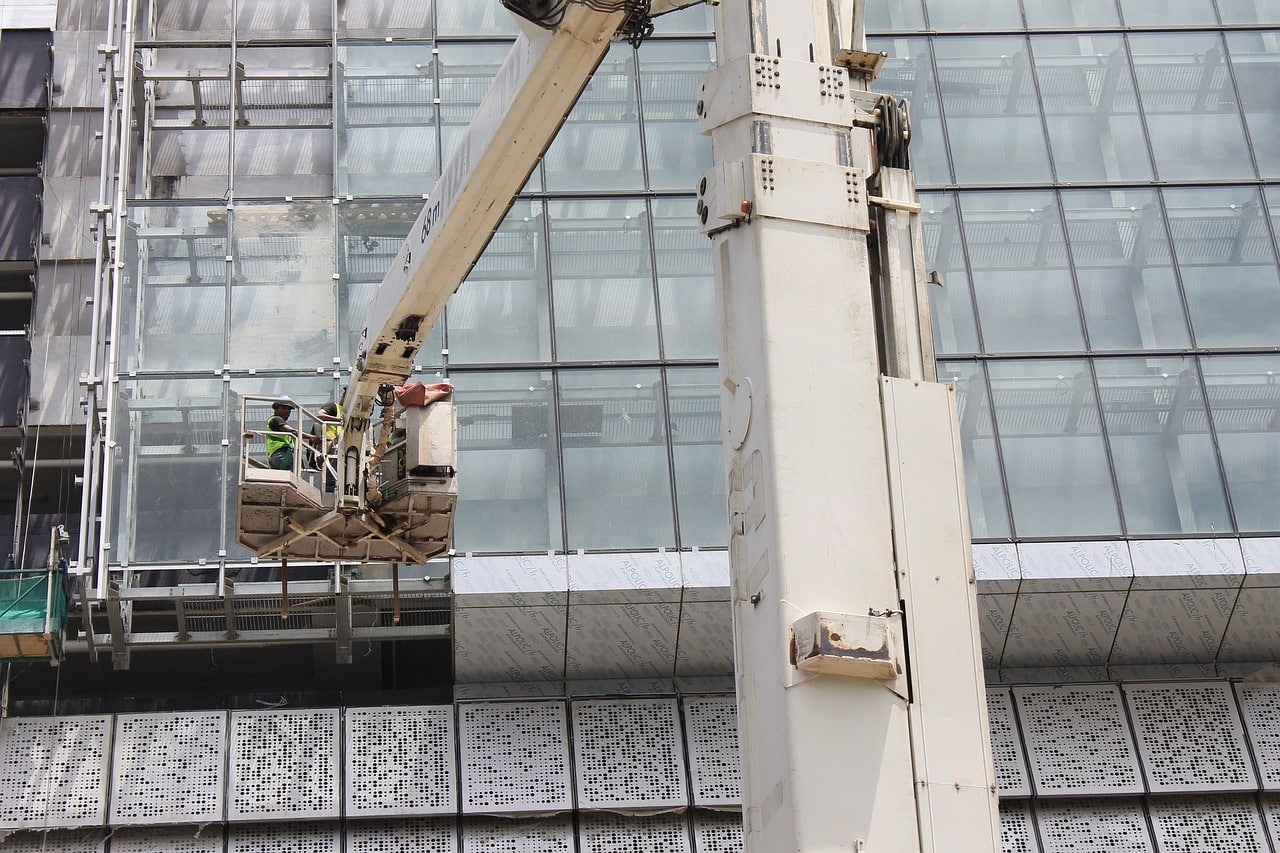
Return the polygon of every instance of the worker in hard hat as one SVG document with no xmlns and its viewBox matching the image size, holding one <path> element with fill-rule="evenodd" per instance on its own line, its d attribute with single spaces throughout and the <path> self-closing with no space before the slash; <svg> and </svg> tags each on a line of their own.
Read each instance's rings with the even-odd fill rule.
<svg viewBox="0 0 1280 853">
<path fill-rule="evenodd" d="M 295 406 L 289 400 L 277 400 L 272 405 L 272 414 L 267 421 L 266 445 L 269 467 L 278 470 L 292 470 L 294 466 L 295 440 L 299 434 L 296 429 L 286 423 Z"/>
</svg>

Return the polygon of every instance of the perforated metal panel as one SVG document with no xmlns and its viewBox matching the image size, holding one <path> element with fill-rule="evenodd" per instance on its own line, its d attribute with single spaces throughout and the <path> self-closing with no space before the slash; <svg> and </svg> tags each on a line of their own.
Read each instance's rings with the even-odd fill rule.
<svg viewBox="0 0 1280 853">
<path fill-rule="evenodd" d="M 518 820 L 486 818 L 467 818 L 463 828 L 463 853 L 575 853 L 574 833 L 570 816 Z"/>
<path fill-rule="evenodd" d="M 1235 687 L 1238 704 L 1242 714 L 1246 731 L 1261 779 L 1261 788 L 1266 791 L 1280 790 L 1280 685 L 1270 684 L 1240 684 Z"/>
<path fill-rule="evenodd" d="M 742 853 L 744 846 L 743 817 L 740 813 L 713 812 L 698 810 L 693 813 L 692 819 L 694 838 L 694 849 L 699 853 Z"/>
<path fill-rule="evenodd" d="M 1265 837 L 1261 818 L 1252 798 L 1243 795 L 1196 796 L 1187 795 L 1174 797 L 1152 797 L 1147 801 L 1157 848 L 1163 851 L 1219 851 L 1235 853 L 1269 853 L 1271 848 Z"/>
<path fill-rule="evenodd" d="M 227 853 L 340 853 L 341 839 L 337 823 L 279 823 L 275 824 L 246 824 L 230 826 Z"/>
<path fill-rule="evenodd" d="M 741 770 L 735 697 L 731 696 L 687 697 L 683 703 L 686 745 L 690 766 L 693 806 L 724 807 L 741 805 Z"/>
<path fill-rule="evenodd" d="M 1027 797 L 1031 795 L 1030 779 L 1014 714 L 1012 698 L 1007 688 L 987 688 L 987 707 L 993 760 L 999 795 L 1010 797 Z"/>
<path fill-rule="evenodd" d="M 1041 853 L 1041 849 L 1035 837 L 1029 802 L 1024 800 L 1009 800 L 999 802 L 999 811 L 1002 853 Z"/>
<path fill-rule="evenodd" d="M 1249 761 L 1243 730 L 1229 685 L 1223 681 L 1125 686 L 1124 691 L 1137 738 L 1143 766 L 1151 793 L 1200 791 L 1205 792 L 1256 790 L 1257 780 Z"/>
<path fill-rule="evenodd" d="M 635 816 L 608 814 L 585 814 L 580 817 L 579 832 L 580 853 L 618 853 L 623 850 L 629 853 L 689 853 L 691 849 L 687 820 L 684 815 L 666 814 Z"/>
<path fill-rule="evenodd" d="M 181 712 L 116 716 L 110 821 L 113 826 L 220 822 L 223 817 L 227 715 L 225 711 L 196 713 Z"/>
<path fill-rule="evenodd" d="M 632 700 L 579 700 L 572 704 L 574 763 L 579 810 L 602 809 L 634 810 L 682 808 L 687 806 L 686 778 L 679 719 L 674 699 Z"/>
<path fill-rule="evenodd" d="M 452 817 L 425 817 L 376 820 L 351 821 L 347 823 L 345 853 L 459 853 L 456 819 Z"/>
<path fill-rule="evenodd" d="M 1036 802 L 1035 818 L 1044 853 L 1077 853 L 1084 851 L 1104 850 L 1108 853 L 1155 853 L 1141 801 L 1135 798 L 1110 798 L 1106 799 L 1043 799 Z"/>
<path fill-rule="evenodd" d="M 7 836 L 0 840 L 0 853 L 101 853 L 104 849 L 105 831 L 96 828 L 76 830 L 55 830 L 48 832 L 18 832 Z"/>
<path fill-rule="evenodd" d="M 1280 795 L 1270 794 L 1262 794 L 1260 798 L 1263 817 L 1271 838 L 1275 839 L 1280 838 Z"/>
<path fill-rule="evenodd" d="M 232 712 L 228 819 L 233 821 L 338 817 L 338 713 L 337 709 Z"/>
<path fill-rule="evenodd" d="M 573 808 L 570 783 L 570 764 L 565 704 L 560 701 L 526 703 L 479 703 L 458 705 L 462 788 L 462 812 L 470 814 L 529 814 L 565 811 Z"/>
<path fill-rule="evenodd" d="M 1068 685 L 1057 687 L 1023 686 L 1012 689 L 1022 727 L 1033 782 L 1038 795 L 1144 794 L 1137 753 L 1126 720 L 1119 690 L 1115 685 Z"/>
<path fill-rule="evenodd" d="M 37 829 L 104 825 L 110 748 L 111 716 L 9 718 L 0 721 L 0 829 Z"/>
<path fill-rule="evenodd" d="M 457 813 L 453 707 L 451 706 L 348 708 L 345 713 L 345 804 L 348 817 L 450 814 Z"/>
<path fill-rule="evenodd" d="M 111 838 L 111 853 L 223 853 L 225 848 L 224 829 L 221 823 L 213 826 L 195 827 L 159 827 L 118 829 L 113 832 Z"/>
</svg>

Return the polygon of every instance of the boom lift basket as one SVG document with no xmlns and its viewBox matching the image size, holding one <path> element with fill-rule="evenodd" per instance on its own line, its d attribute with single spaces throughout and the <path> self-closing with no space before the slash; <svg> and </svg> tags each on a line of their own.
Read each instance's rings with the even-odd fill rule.
<svg viewBox="0 0 1280 853">
<path fill-rule="evenodd" d="M 61 567 L 54 566 L 49 568 L 0 570 L 0 660 L 61 659 L 67 619 L 66 597 L 63 584 L 64 572 Z"/>
</svg>

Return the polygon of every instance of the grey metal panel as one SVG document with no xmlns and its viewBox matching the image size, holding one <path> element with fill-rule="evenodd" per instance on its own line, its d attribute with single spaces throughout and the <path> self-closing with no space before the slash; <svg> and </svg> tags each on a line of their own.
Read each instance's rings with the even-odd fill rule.
<svg viewBox="0 0 1280 853">
<path fill-rule="evenodd" d="M 49 259 L 64 260 L 93 260 L 97 251 L 90 226 L 95 218 L 89 208 L 98 201 L 99 181 L 97 177 L 50 177 L 44 180 L 42 231 L 40 257 L 47 263 Z"/>
<path fill-rule="evenodd" d="M 736 696 L 685 697 L 683 703 L 686 745 L 692 786 L 692 799 L 694 807 L 727 808 L 740 808 L 742 803 L 741 773 L 736 706 Z"/>
<path fill-rule="evenodd" d="M 0 829 L 51 828 L 101 826 L 105 821 L 112 720 L 110 716 L 8 718 L 0 721 Z"/>
<path fill-rule="evenodd" d="M 1098 685 L 1013 687 L 1013 693 L 1021 722 L 1036 792 L 1039 796 L 1105 794 L 1144 794 L 1137 752 L 1129 731 L 1119 689 L 1113 684 Z"/>
<path fill-rule="evenodd" d="M 78 403 L 82 392 L 78 379 L 89 372 L 89 337 L 85 335 L 50 337 L 41 336 L 32 338 L 30 356 L 31 386 L 31 403 L 28 423 L 32 425 L 53 425 L 84 424 L 86 415 Z M 3 392 L 4 383 L 0 380 L 0 417 L 7 400 Z"/>
<path fill-rule="evenodd" d="M 0 840 L 0 853 L 101 853 L 105 848 L 105 831 L 96 829 L 88 830 L 54 830 L 47 832 L 22 832 L 9 835 Z M 165 848 L 163 853 L 188 853 L 182 848 Z M 221 844 L 217 852 L 221 853 Z M 159 853 L 159 849 L 153 848 Z"/>
<path fill-rule="evenodd" d="M 1249 757 L 1243 730 L 1230 687 L 1226 682 L 1192 682 L 1142 685 L 1123 685 L 1125 700 L 1134 726 L 1143 767 L 1151 793 L 1249 791 L 1256 790 L 1258 785 Z"/>
<path fill-rule="evenodd" d="M 455 650 L 455 679 L 461 683 L 511 680 L 515 681 L 556 680 L 564 677 L 565 657 L 565 606 L 465 607 L 455 601 L 453 631 Z"/>
<path fill-rule="evenodd" d="M 111 853 L 221 853 L 225 850 L 224 827 L 220 824 L 195 828 L 187 827 L 165 827 L 149 826 L 144 829 L 138 828 L 116 829 L 111 832 Z"/>
<path fill-rule="evenodd" d="M 231 715 L 231 743 L 228 791 L 228 820 L 232 822 L 262 820 L 334 818 L 339 817 L 339 715 L 337 709 L 233 711 Z M 246 841 L 247 847 L 232 847 L 246 852 L 272 848 L 252 846 L 268 841 Z M 247 839 L 257 837 L 247 832 L 243 837 Z"/>
<path fill-rule="evenodd" d="M 566 707 L 563 701 L 541 702 L 460 704 L 458 708 L 459 724 L 459 753 L 461 766 L 462 812 L 466 814 L 547 814 L 573 809 Z"/>
<path fill-rule="evenodd" d="M 455 853 L 459 850 L 456 820 L 451 816 L 351 821 L 346 823 L 345 848 L 346 853 L 393 853 L 397 851 L 412 851 L 416 853 Z"/>
<path fill-rule="evenodd" d="M 457 811 L 457 792 L 453 706 L 406 706 L 346 709 L 344 731 L 345 743 L 344 804 L 347 817 L 366 817 L 453 814 Z"/>
<path fill-rule="evenodd" d="M 680 622 L 675 651 L 675 676 L 680 677 L 701 677 L 732 674 L 734 670 L 732 626 L 732 604 L 729 600 L 718 601 L 714 600 L 700 601 L 686 597 L 679 607 Z"/>
<path fill-rule="evenodd" d="M 1121 617 L 1127 598 L 1126 591 L 1092 590 L 1019 593 L 1011 621 L 1008 639 L 1000 662 L 1002 666 L 1033 666 L 1051 664 L 1063 666 L 1104 666 L 1121 623 Z"/>
<path fill-rule="evenodd" d="M 48 90 L 47 81 L 51 72 L 53 34 L 47 30 L 13 30 L 0 31 L 0 109 L 42 109 L 48 105 Z"/>
<path fill-rule="evenodd" d="M 998 794 L 1003 797 L 1031 797 L 1030 778 L 1013 708 L 1012 696 L 1007 688 L 987 688 L 987 711 Z"/>
<path fill-rule="evenodd" d="M 1252 796 L 1204 796 L 1152 797 L 1147 803 L 1157 847 L 1163 851 L 1230 851 L 1234 853 L 1270 853 L 1271 847 L 1266 837 L 1261 816 Z"/>
<path fill-rule="evenodd" d="M 226 711 L 209 712 L 175 712 L 116 716 L 110 823 L 114 826 L 196 823 L 205 824 L 220 822 L 224 813 L 227 721 Z"/>
<path fill-rule="evenodd" d="M 742 853 L 744 842 L 743 815 L 736 813 L 728 813 L 697 810 L 692 813 L 694 848 L 698 853 Z"/>
<path fill-rule="evenodd" d="M 587 700 L 572 702 L 574 765 L 578 808 L 583 811 L 600 809 L 626 811 L 685 809 L 688 805 L 685 765 L 679 719 L 674 699 L 644 699 L 640 700 Z"/>
<path fill-rule="evenodd" d="M 687 853 L 691 850 L 688 824 L 686 816 L 668 814 L 641 816 L 602 814 L 583 814 L 579 824 L 579 841 L 581 853 L 615 853 L 623 849 L 630 853 Z"/>
<path fill-rule="evenodd" d="M 570 604 L 565 659 L 565 674 L 567 678 L 652 677 L 672 677 L 675 672 L 675 656 L 680 620 L 678 603 Z M 631 590 L 616 590 L 621 595 L 637 594 Z"/>
<path fill-rule="evenodd" d="M 1000 801 L 999 810 L 1002 853 L 1042 853 L 1036 836 L 1029 801 L 1024 800 Z"/>
<path fill-rule="evenodd" d="M 1104 850 L 1110 853 L 1156 853 L 1140 799 L 1119 798 L 1115 799 L 1084 799 L 1038 800 L 1035 805 L 1035 820 L 1043 846 L 1043 853 L 1072 853 L 1085 850 Z"/>
<path fill-rule="evenodd" d="M 46 176 L 91 176 L 100 174 L 102 141 L 99 134 L 102 129 L 102 114 L 100 110 L 55 110 L 48 114 L 47 153 L 44 172 Z"/>
<path fill-rule="evenodd" d="M 574 831 L 571 816 L 551 818 L 514 820 L 490 818 L 468 818 L 463 827 L 463 853 L 575 853 Z"/>
<path fill-rule="evenodd" d="M 42 336 L 89 335 L 93 319 L 92 304 L 94 264 L 90 262 L 83 263 L 61 262 L 41 265 L 38 269 L 34 313 L 32 320 L 32 334 Z"/>
<path fill-rule="evenodd" d="M 342 840 L 337 822 L 329 823 L 309 822 L 305 823 L 249 824 L 230 826 L 227 853 L 340 853 Z"/>
<path fill-rule="evenodd" d="M 1273 683 L 1245 683 L 1234 685 L 1236 698 L 1242 714 L 1253 757 L 1261 777 L 1261 788 L 1265 791 L 1280 791 L 1280 685 Z"/>
<path fill-rule="evenodd" d="M 0 261 L 32 262 L 36 256 L 36 246 L 40 225 L 40 205 L 42 189 L 41 179 L 37 177 L 13 176 L 0 176 Z"/>
<path fill-rule="evenodd" d="M 54 35 L 54 51 L 56 59 L 53 65 L 52 78 L 53 89 L 52 106 L 56 109 L 84 109 L 100 113 L 104 100 L 104 89 L 102 77 L 98 69 L 103 63 L 103 57 L 98 51 L 98 46 L 112 42 L 104 30 L 89 30 L 77 31 L 60 28 Z M 106 8 L 109 4 L 95 3 L 101 8 Z M 62 5 L 69 5 L 63 0 Z M 81 0 L 86 3 L 92 0 Z"/>
</svg>

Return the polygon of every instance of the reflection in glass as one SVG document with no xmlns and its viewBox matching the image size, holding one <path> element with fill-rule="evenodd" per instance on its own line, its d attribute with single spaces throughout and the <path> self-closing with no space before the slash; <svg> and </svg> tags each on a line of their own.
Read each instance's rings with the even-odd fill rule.
<svg viewBox="0 0 1280 853">
<path fill-rule="evenodd" d="M 710 4 L 698 3 L 678 10 L 658 16 L 653 21 L 655 34 L 671 35 L 676 34 L 689 34 L 710 35 L 714 30 L 713 9 Z M 654 43 L 650 41 L 644 49 Z"/>
<path fill-rule="evenodd" d="M 672 368 L 667 371 L 669 424 L 674 462 L 677 509 L 681 548 L 698 547 L 723 547 L 728 545 L 728 527 L 725 479 L 723 464 L 720 411 L 720 384 L 718 368 Z"/>
<path fill-rule="evenodd" d="M 1273 24 L 1280 20 L 1280 0 L 1216 0 L 1221 19 L 1224 24 Z"/>
<path fill-rule="evenodd" d="M 944 383 L 955 382 L 964 476 L 972 536 L 976 539 L 1001 539 L 1010 536 L 1009 517 L 999 458 L 992 427 L 993 421 L 985 376 L 980 363 L 968 361 L 947 361 L 938 363 L 938 380 Z"/>
<path fill-rule="evenodd" d="M 1204 398 L 1192 358 L 1169 358 L 1101 359 L 1095 362 L 1103 411 L 1128 535 L 1139 536 L 1165 534 L 1209 534 L 1232 530 L 1215 450 L 1209 430 Z"/>
<path fill-rule="evenodd" d="M 1031 28 L 1104 28 L 1118 25 L 1119 21 L 1114 0 L 1022 0 L 1027 26 Z"/>
<path fill-rule="evenodd" d="M 229 196 L 229 133 L 226 127 L 207 128 L 157 128 L 149 135 L 152 148 L 149 187 L 151 197 L 162 199 L 204 198 L 223 199 Z"/>
<path fill-rule="evenodd" d="M 1126 52 L 1119 36 L 1033 36 L 1032 43 L 1038 80 L 1043 101 L 1057 178 L 1061 182 L 1150 181 L 1152 173 Z"/>
<path fill-rule="evenodd" d="M 636 87 L 635 50 L 625 43 L 614 43 L 597 69 L 544 157 L 543 166 L 547 190 L 638 189 L 643 187 Z"/>
<path fill-rule="evenodd" d="M 430 38 L 434 29 L 434 0 L 423 0 L 413 3 L 397 3 L 386 0 L 342 0 L 340 5 L 339 38 L 374 38 L 381 40 L 392 34 L 395 38 Z M 451 2 L 445 5 L 457 5 Z"/>
<path fill-rule="evenodd" d="M 338 310 L 340 358 L 343 365 L 353 364 L 370 301 L 376 289 L 383 279 L 422 207 L 422 201 L 373 201 L 345 202 L 338 207 Z M 426 358 L 428 350 L 424 345 L 418 359 Z"/>
<path fill-rule="evenodd" d="M 1118 535 L 1121 531 L 1092 375 L 1085 360 L 1014 361 L 988 362 L 996 419 L 1016 536 L 1022 537 Z"/>
<path fill-rule="evenodd" d="M 1182 301 L 1173 269 L 1172 256 L 1161 211 L 1154 190 L 1120 190 L 1112 191 L 1062 191 L 1061 198 L 1091 346 L 1095 350 L 1184 348 L 1190 343 Z"/>
<path fill-rule="evenodd" d="M 870 38 L 867 45 L 870 51 L 887 53 L 888 57 L 875 83 L 875 90 L 898 99 L 906 99 L 911 113 L 912 133 L 911 145 L 912 163 L 918 186 L 950 184 L 951 180 L 945 141 L 939 109 L 939 101 L 928 40 L 921 38 Z M 872 4 L 879 7 L 892 4 Z"/>
<path fill-rule="evenodd" d="M 1145 113 L 1158 176 L 1164 180 L 1253 178 L 1254 172 L 1245 141 L 1242 123 L 1219 35 L 1212 33 L 1147 34 L 1129 35 L 1138 89 Z"/>
<path fill-rule="evenodd" d="M 192 128 L 227 128 L 230 123 L 231 109 L 230 48 L 154 48 L 149 53 L 150 62 L 135 71 L 151 84 L 154 108 L 151 121 L 153 127 Z"/>
<path fill-rule="evenodd" d="M 929 285 L 935 350 L 939 353 L 977 352 L 979 348 L 970 289 L 961 241 L 955 195 L 950 193 L 921 193 L 919 199 L 922 209 L 921 215 L 926 270 L 939 272 L 943 285 Z"/>
<path fill-rule="evenodd" d="M 657 198 L 652 201 L 654 246 L 657 266 L 663 354 L 667 359 L 715 358 L 717 354 L 717 337 L 714 281 L 710 243 L 699 233 L 692 199 Z"/>
<path fill-rule="evenodd" d="M 121 239 L 127 261 L 126 273 L 121 280 L 117 356 L 121 371 L 153 371 L 216 370 L 226 363 L 225 343 L 227 284 L 227 212 L 223 204 L 213 208 L 201 205 L 132 207 L 129 217 L 135 228 Z"/>
<path fill-rule="evenodd" d="M 281 3 L 276 0 L 235 0 L 234 5 L 237 11 L 236 28 L 238 40 L 261 38 L 267 36 L 294 38 L 328 39 L 333 31 L 332 0 L 291 0 L 287 3 Z"/>
<path fill-rule="evenodd" d="M 1280 358 L 1273 356 L 1213 356 L 1201 358 L 1201 363 L 1211 413 L 1239 533 L 1280 530 L 1280 501 L 1276 501 L 1276 485 L 1280 480 L 1280 400 Z"/>
<path fill-rule="evenodd" d="M 865 8 L 866 24 L 865 28 L 870 33 L 922 30 L 924 26 L 923 14 L 919 0 L 900 0 L 900 2 L 867 4 Z"/>
<path fill-rule="evenodd" d="M 1274 176 L 1280 172 L 1280 99 L 1277 86 L 1280 74 L 1280 31 L 1252 33 L 1228 33 L 1226 37 L 1236 84 L 1239 91 L 1253 152 L 1261 175 Z M 1280 22 L 1280 17 L 1275 17 L 1272 22 Z"/>
<path fill-rule="evenodd" d="M 994 193 L 964 193 L 960 198 L 964 234 L 968 249 L 980 326 L 985 352 L 1034 352 L 1083 349 L 1084 345 L 1062 227 L 1062 219 L 1057 200 L 1050 191 Z"/>
<path fill-rule="evenodd" d="M 473 37 L 506 36 L 514 37 L 519 32 L 515 17 L 498 3 L 493 3 L 486 0 L 451 0 L 439 4 L 437 25 L 439 36 L 469 36 Z"/>
<path fill-rule="evenodd" d="M 1204 347 L 1274 346 L 1280 338 L 1280 284 L 1270 232 L 1257 190 L 1249 187 L 1205 188 L 1168 190 L 1164 193 L 1173 243 L 1197 345 Z"/>
<path fill-rule="evenodd" d="M 1154 3 L 1149 0 L 1119 0 L 1125 23 L 1129 27 L 1142 26 L 1180 26 L 1215 25 L 1217 21 L 1212 0 L 1164 0 Z"/>
<path fill-rule="evenodd" d="M 712 65 L 713 43 L 703 41 L 665 42 L 656 40 L 647 43 L 638 54 L 640 65 L 641 98 L 644 120 L 644 132 L 650 189 L 692 189 L 712 161 L 709 138 L 699 133 L 695 106 L 702 78 Z"/>
<path fill-rule="evenodd" d="M 240 205 L 234 210 L 232 220 L 230 321 L 228 331 L 228 361 L 233 368 L 332 369 L 332 360 L 337 351 L 334 290 L 335 230 L 331 204 L 300 202 L 281 205 Z"/>
<path fill-rule="evenodd" d="M 957 30 L 980 29 L 1015 29 L 1023 26 L 1017 0 L 985 0 L 978 2 L 971 0 L 926 0 L 930 26 L 935 29 L 953 29 Z"/>
<path fill-rule="evenodd" d="M 657 343 L 654 286 L 649 239 L 650 219 L 642 199 L 619 199 L 614 201 L 548 201 L 556 357 L 562 361 L 598 361 L 657 357 Z"/>
<path fill-rule="evenodd" d="M 338 90 L 341 101 L 337 130 L 339 193 L 370 196 L 391 195 L 419 195 L 430 191 L 440 172 L 438 149 L 436 61 L 430 45 L 385 44 L 339 47 Z"/>
<path fill-rule="evenodd" d="M 436 61 L 440 103 L 442 164 L 448 157 L 468 126 L 510 49 L 507 43 L 493 44 L 441 44 Z M 486 5 L 509 17 L 507 12 L 493 4 Z M 455 9 L 458 4 L 446 4 Z"/>
<path fill-rule="evenodd" d="M 565 518 L 568 530 L 567 548 L 599 550 L 675 547 L 670 473 L 663 427 L 663 383 L 657 369 L 574 370 L 561 372 L 558 423 L 564 458 Z"/>
<path fill-rule="evenodd" d="M 453 363 L 500 363 L 549 361 L 551 357 L 550 334 L 550 309 L 547 293 L 547 240 L 542 203 L 520 200 L 514 204 L 465 282 L 449 301 L 447 312 L 450 358 Z"/>
<path fill-rule="evenodd" d="M 552 382 L 550 372 L 532 372 L 454 374 L 457 387 L 454 397 L 458 418 L 458 450 L 460 477 L 455 529 L 455 548 L 460 552 L 497 552 L 563 550 L 560 520 L 559 470 L 554 427 Z"/>
<path fill-rule="evenodd" d="M 1031 70 L 1026 39 L 1020 37 L 936 38 L 934 44 L 939 83 L 956 180 L 960 183 L 1048 183 L 1051 179 L 1048 154 Z"/>
<path fill-rule="evenodd" d="M 230 40 L 232 35 L 231 16 L 232 0 L 209 0 L 199 3 L 192 3 L 187 0 L 154 0 L 154 36 L 160 40 Z"/>
<path fill-rule="evenodd" d="M 328 129 L 273 129 L 237 128 L 234 133 L 235 154 L 234 163 L 236 197 L 333 197 L 333 133 Z"/>
</svg>

